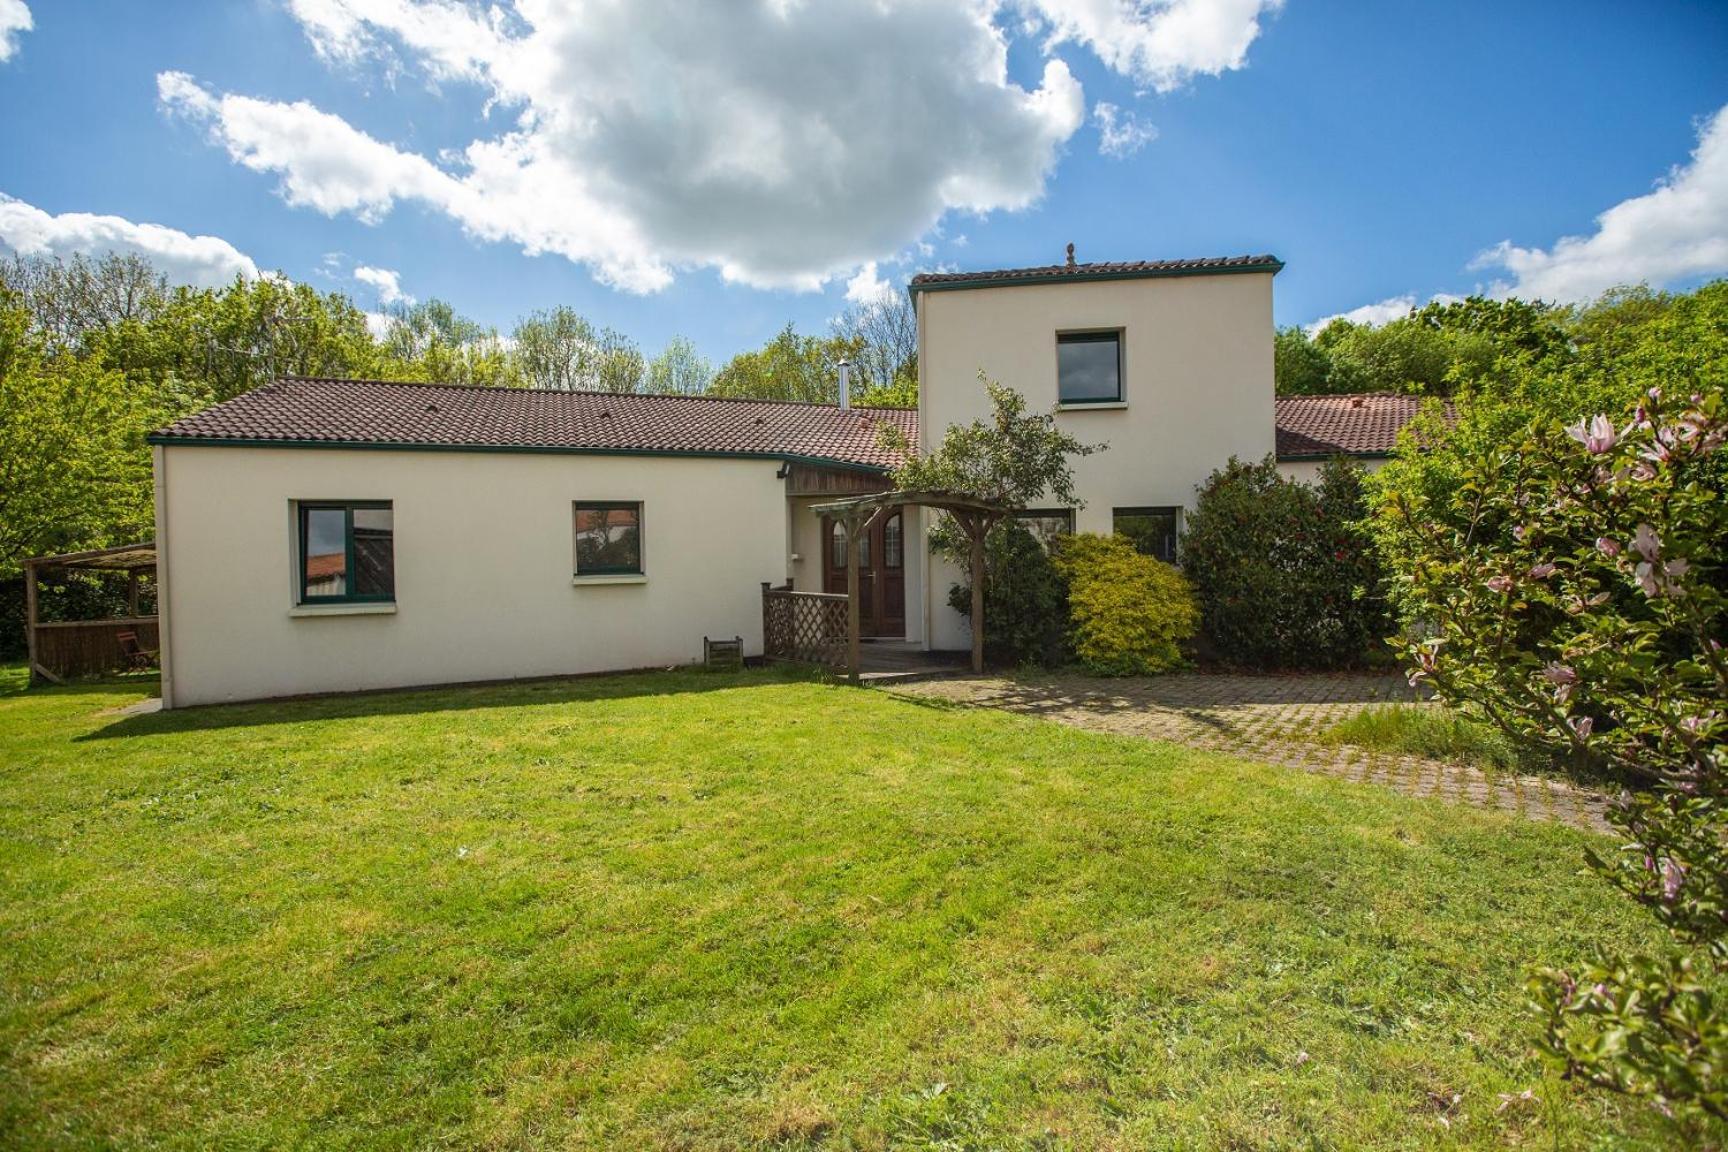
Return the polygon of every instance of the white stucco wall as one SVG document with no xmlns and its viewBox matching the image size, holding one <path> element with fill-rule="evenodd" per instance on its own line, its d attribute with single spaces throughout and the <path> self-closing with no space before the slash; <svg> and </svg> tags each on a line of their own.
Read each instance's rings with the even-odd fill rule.
<svg viewBox="0 0 1728 1152">
<path fill-rule="evenodd" d="M 1317 484 L 1324 460 L 1280 460 L 1277 465 L 1279 474 L 1285 478 L 1308 484 Z M 1387 457 L 1355 457 L 1354 460 L 1368 472 L 1377 471 L 1387 463 Z"/>
<path fill-rule="evenodd" d="M 1262 272 L 925 292 L 919 296 L 921 443 L 934 447 L 947 427 L 987 415 L 988 401 L 976 378 L 979 370 L 1021 392 L 1035 410 L 1049 410 L 1057 401 L 1057 332 L 1121 328 L 1124 406 L 1066 409 L 1057 416 L 1062 427 L 1086 442 L 1108 442 L 1108 451 L 1075 460 L 1076 487 L 1086 506 L 1075 514 L 1078 532 L 1110 532 L 1113 507 L 1192 506 L 1195 486 L 1230 457 L 1259 460 L 1274 449 L 1272 274 Z M 960 578 L 957 570 L 936 562 L 925 590 L 930 641 L 933 648 L 964 648 L 971 642 L 965 620 L 946 606 L 948 588 Z"/>
<path fill-rule="evenodd" d="M 748 655 L 762 651 L 760 583 L 782 581 L 788 568 L 786 501 L 775 461 L 695 458 L 193 447 L 158 449 L 158 526 L 165 573 L 162 608 L 169 706 L 313 693 L 625 669 L 699 661 L 704 636 L 744 636 Z M 363 499 L 393 502 L 396 591 L 395 614 L 296 616 L 292 501 Z M 572 584 L 574 500 L 642 501 L 645 583 Z"/>
</svg>

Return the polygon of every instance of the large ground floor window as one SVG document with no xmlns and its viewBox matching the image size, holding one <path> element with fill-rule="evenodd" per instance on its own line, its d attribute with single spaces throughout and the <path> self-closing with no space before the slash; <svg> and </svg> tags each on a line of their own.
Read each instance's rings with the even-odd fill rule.
<svg viewBox="0 0 1728 1152">
<path fill-rule="evenodd" d="M 326 502 L 299 502 L 298 515 L 300 601 L 304 603 L 350 602 L 378 602 L 394 600 L 393 508 L 388 501 Z"/>
<path fill-rule="evenodd" d="M 1139 553 L 1173 564 L 1176 558 L 1181 508 L 1172 506 L 1113 508 L 1113 531 L 1128 538 Z"/>
</svg>

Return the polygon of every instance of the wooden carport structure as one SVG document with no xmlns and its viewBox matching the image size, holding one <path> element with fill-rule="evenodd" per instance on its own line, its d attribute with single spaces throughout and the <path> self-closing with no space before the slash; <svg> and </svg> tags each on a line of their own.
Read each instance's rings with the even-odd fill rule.
<svg viewBox="0 0 1728 1152">
<path fill-rule="evenodd" d="M 984 591 L 985 543 L 989 530 L 1013 512 L 1008 506 L 968 494 L 944 491 L 895 490 L 858 496 L 812 506 L 812 513 L 833 519 L 846 527 L 846 566 L 848 608 L 847 671 L 850 681 L 859 684 L 862 672 L 859 549 L 849 543 L 860 539 L 887 509 L 905 504 L 938 509 L 953 518 L 969 542 L 971 594 L 972 671 L 982 673 L 984 661 L 983 599 Z"/>
<path fill-rule="evenodd" d="M 26 559 L 23 564 L 30 677 L 60 683 L 70 677 L 123 670 L 159 648 L 158 616 L 140 614 L 140 582 L 146 575 L 154 577 L 158 557 L 154 540 L 128 545 Z M 41 622 L 40 617 L 39 585 L 43 576 L 60 570 L 124 574 L 127 579 L 127 616 L 109 619 Z M 130 651 L 123 637 L 132 636 Z"/>
</svg>

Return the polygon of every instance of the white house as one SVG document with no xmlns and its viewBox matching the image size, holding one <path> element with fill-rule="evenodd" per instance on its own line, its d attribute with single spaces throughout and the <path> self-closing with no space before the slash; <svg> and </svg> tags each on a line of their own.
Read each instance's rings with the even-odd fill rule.
<svg viewBox="0 0 1728 1152">
<path fill-rule="evenodd" d="M 748 656 L 763 652 L 763 585 L 789 582 L 802 591 L 844 590 L 846 542 L 810 505 L 885 488 L 894 459 L 879 438 L 885 424 L 926 445 L 987 410 L 979 370 L 1019 390 L 1084 440 L 1109 443 L 1109 450 L 1076 462 L 1083 508 L 1031 510 L 1041 530 L 1123 531 L 1149 552 L 1169 556 L 1196 485 L 1232 455 L 1256 459 L 1288 445 L 1292 457 L 1390 449 L 1392 438 L 1356 434 L 1368 409 L 1273 399 L 1272 257 L 1126 264 L 1066 264 L 1008 271 L 917 276 L 911 286 L 919 321 L 920 410 L 914 412 L 681 396 L 646 396 L 287 378 L 216 406 L 153 435 L 163 704 L 170 707 L 288 695 L 667 666 L 700 660 L 704 637 L 742 637 Z M 881 518 L 859 552 L 864 633 L 946 650 L 968 646 L 966 623 L 945 604 L 954 574 L 929 556 L 927 512 L 912 506 Z"/>
</svg>

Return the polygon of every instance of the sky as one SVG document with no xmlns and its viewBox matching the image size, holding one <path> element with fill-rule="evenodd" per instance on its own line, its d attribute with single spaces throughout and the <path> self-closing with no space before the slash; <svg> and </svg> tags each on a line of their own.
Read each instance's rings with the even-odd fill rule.
<svg viewBox="0 0 1728 1152">
<path fill-rule="evenodd" d="M 900 290 L 916 271 L 1055 264 L 1072 241 L 1082 262 L 1273 253 L 1287 263 L 1274 284 L 1277 323 L 1306 325 L 1338 314 L 1381 320 L 1432 298 L 1487 292 L 1576 302 L 1622 282 L 1683 289 L 1728 272 L 1728 3 L 1243 0 L 414 0 L 0 0 L 0 249 L 29 253 L 143 251 L 179 281 L 208 284 L 275 271 L 351 297 L 366 310 L 435 297 L 504 332 L 530 310 L 562 304 L 632 336 L 651 354 L 680 334 L 716 362 L 762 343 L 788 322 L 815 333 L 848 306 Z"/>
</svg>

